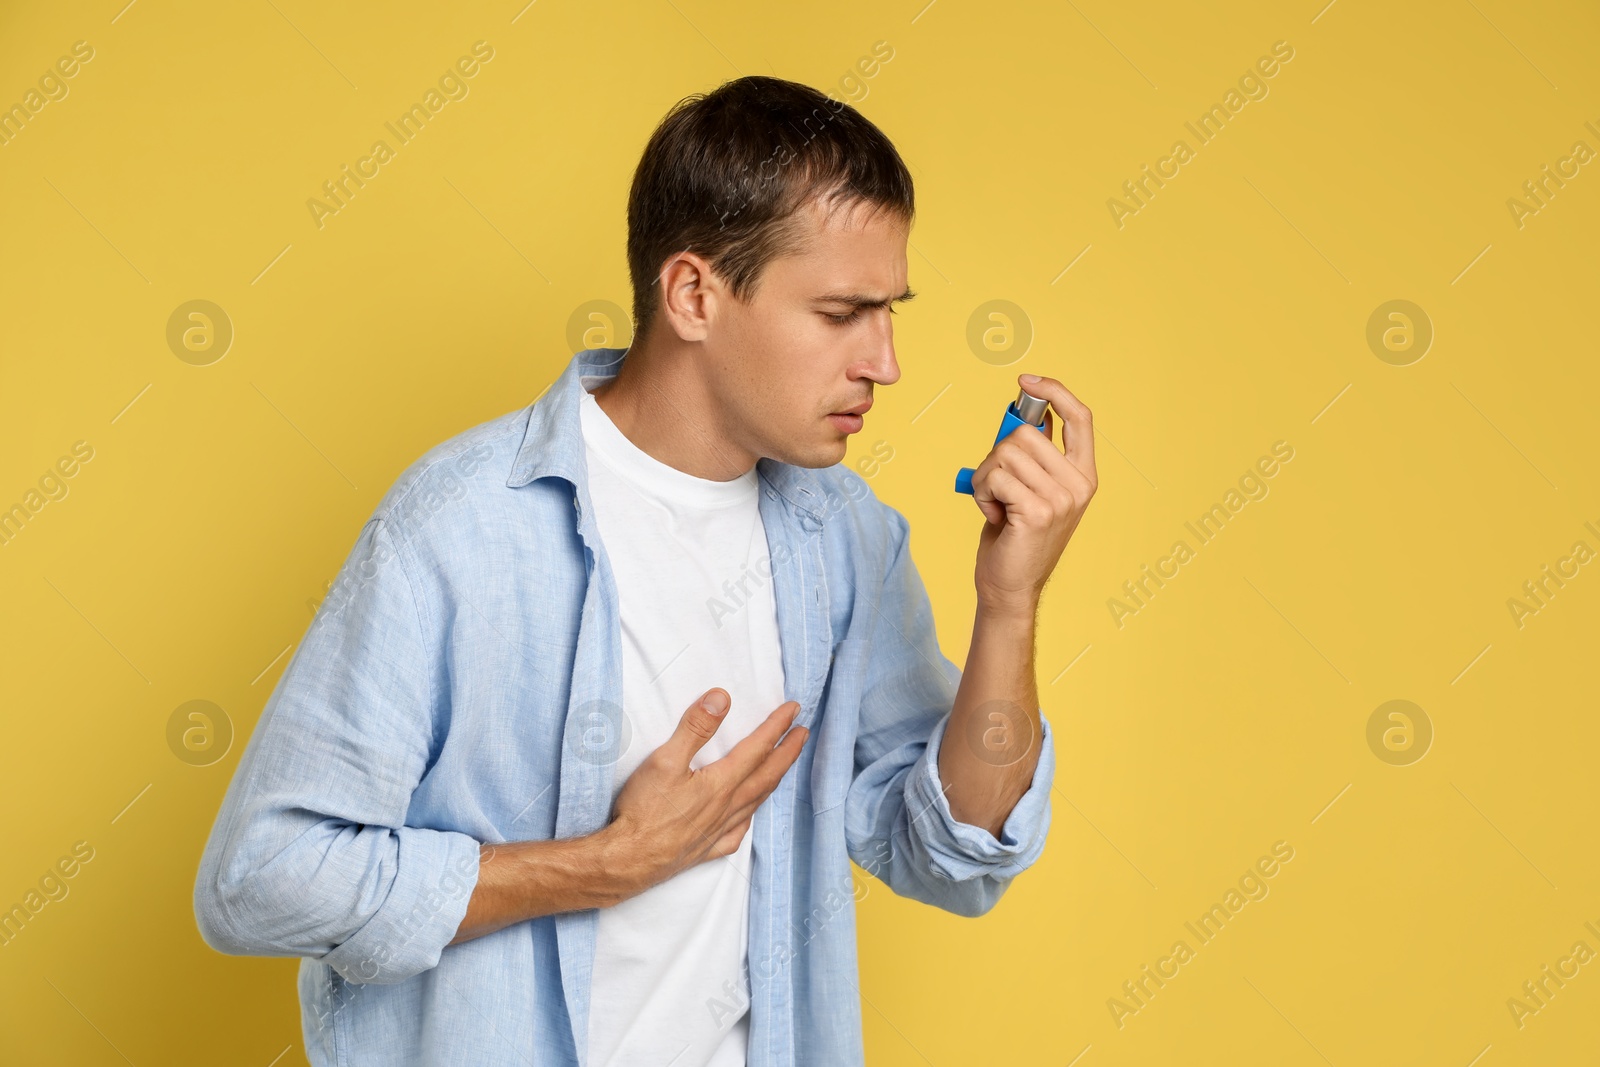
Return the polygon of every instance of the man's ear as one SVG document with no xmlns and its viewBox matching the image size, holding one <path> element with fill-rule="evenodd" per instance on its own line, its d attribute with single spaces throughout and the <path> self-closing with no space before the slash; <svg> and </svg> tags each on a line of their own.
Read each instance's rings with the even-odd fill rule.
<svg viewBox="0 0 1600 1067">
<path fill-rule="evenodd" d="M 727 299 L 728 291 L 712 271 L 709 262 L 694 252 L 685 251 L 675 254 L 665 262 L 657 278 L 663 290 L 661 316 L 682 341 L 701 341 L 706 338 L 719 301 Z"/>
</svg>

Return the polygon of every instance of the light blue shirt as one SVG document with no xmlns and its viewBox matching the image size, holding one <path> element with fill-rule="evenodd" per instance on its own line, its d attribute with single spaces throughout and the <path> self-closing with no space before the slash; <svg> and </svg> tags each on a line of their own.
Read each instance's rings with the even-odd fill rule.
<svg viewBox="0 0 1600 1067">
<path fill-rule="evenodd" d="M 542 916 L 451 947 L 478 875 L 479 844 L 584 836 L 607 825 L 620 722 L 621 662 L 617 588 L 590 507 L 579 416 L 581 393 L 618 372 L 625 349 L 580 351 L 542 399 L 437 445 L 408 468 L 380 501 L 265 706 L 232 780 L 200 862 L 193 905 L 205 941 L 222 953 L 301 957 L 298 983 L 307 1056 L 318 1067 L 466 1064 L 513 1067 L 584 1067 L 597 909 Z M 927 592 L 910 557 L 908 523 L 844 465 L 811 470 L 763 458 L 757 465 L 786 686 L 810 735 L 798 759 L 754 816 L 749 922 L 750 1067 L 863 1064 L 851 860 L 900 894 L 964 916 L 981 916 L 1044 850 L 1055 752 L 1047 719 L 1033 781 L 996 836 L 952 817 L 936 760 L 961 673 L 939 650 Z"/>
</svg>

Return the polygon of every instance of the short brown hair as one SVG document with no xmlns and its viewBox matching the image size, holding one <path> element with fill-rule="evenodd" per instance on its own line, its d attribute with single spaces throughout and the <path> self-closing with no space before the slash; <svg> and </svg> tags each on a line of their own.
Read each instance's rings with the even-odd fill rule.
<svg viewBox="0 0 1600 1067">
<path fill-rule="evenodd" d="M 911 175 L 890 140 L 852 106 L 801 83 L 763 76 L 748 76 L 724 83 L 712 92 L 688 96 L 672 107 L 649 139 L 635 172 L 629 197 L 627 249 L 636 338 L 646 334 L 658 306 L 656 283 L 666 258 L 687 250 L 705 257 L 741 301 L 751 299 L 766 263 L 794 249 L 797 230 L 791 219 L 797 209 L 815 195 L 836 207 L 862 200 L 911 222 L 915 212 Z"/>
</svg>

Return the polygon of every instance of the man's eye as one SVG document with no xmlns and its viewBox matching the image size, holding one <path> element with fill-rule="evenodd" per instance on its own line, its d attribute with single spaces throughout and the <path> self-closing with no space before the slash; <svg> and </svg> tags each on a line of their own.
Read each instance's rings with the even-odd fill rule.
<svg viewBox="0 0 1600 1067">
<path fill-rule="evenodd" d="M 832 322 L 837 325 L 846 325 L 856 322 L 860 315 L 860 310 L 857 308 L 848 314 L 844 315 L 827 314 L 826 317 Z"/>
</svg>

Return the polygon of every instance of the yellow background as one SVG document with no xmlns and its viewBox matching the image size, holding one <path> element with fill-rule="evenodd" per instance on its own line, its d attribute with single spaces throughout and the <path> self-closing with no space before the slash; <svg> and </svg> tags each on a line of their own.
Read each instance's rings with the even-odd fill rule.
<svg viewBox="0 0 1600 1067">
<path fill-rule="evenodd" d="M 223 958 L 202 944 L 190 909 L 195 863 L 243 743 L 314 606 L 385 487 L 431 444 L 535 399 L 567 362 L 569 317 L 592 299 L 628 306 L 624 198 L 643 141 L 672 102 L 744 73 L 778 74 L 852 98 L 896 142 L 918 181 L 910 281 L 922 295 L 897 317 L 901 382 L 883 390 L 848 460 L 893 449 L 870 484 L 907 515 L 948 654 L 961 663 L 970 631 L 978 510 L 949 487 L 956 467 L 981 460 L 1021 371 L 1057 375 L 1095 410 L 1101 489 L 1045 595 L 1037 670 L 1059 762 L 1049 849 L 986 919 L 966 921 L 868 887 L 859 908 L 865 1037 L 872 1064 L 1559 1064 L 1585 1062 L 1600 1040 L 1600 963 L 1592 962 L 1519 1028 L 1506 1002 L 1600 925 L 1594 684 L 1600 567 L 1590 563 L 1519 629 L 1506 602 L 1600 524 L 1594 407 L 1599 164 L 1592 162 L 1519 229 L 1505 203 L 1600 123 L 1594 5 L 1490 0 L 1265 4 L 811 4 L 764 8 L 703 0 L 380 7 L 108 0 L 98 4 L 6 4 L 0 17 L 0 104 L 18 99 L 79 39 L 96 54 L 0 153 L 0 506 L 10 507 L 79 439 L 95 455 L 0 554 L 2 908 L 82 839 L 96 855 L 0 954 L 0 1059 L 7 1063 L 302 1063 L 293 960 Z M 479 39 L 496 54 L 423 132 L 319 230 L 305 205 Z M 1106 602 L 1157 559 L 1279 439 L 1295 456 L 1137 615 L 1116 626 Z M 232 751 L 204 768 L 180 762 L 166 742 L 172 710 L 194 698 L 215 701 L 235 724 Z M 236 333 L 226 357 L 206 367 L 181 362 L 165 342 L 168 316 L 194 298 L 222 306 Z M 1367 746 L 1367 718 L 1391 698 L 1422 707 L 1435 736 L 1421 761 L 1395 767 Z M 1367 318 L 1395 298 L 1424 308 L 1435 337 L 1421 360 L 1395 367 L 1367 347 Z M 1281 39 L 1295 54 L 1212 143 L 1197 147 L 1185 129 Z M 1295 855 L 1208 946 L 1184 930 L 1279 840 Z M 980 359 L 966 341 L 969 317 L 991 299 L 1021 307 L 1034 339 L 1009 366 Z M 1196 157 L 1120 229 L 1105 202 L 1182 137 Z M 1119 1028 L 1106 1002 L 1182 938 L 1196 957 Z M 872 77 L 837 87 L 880 39 L 895 53 Z"/>
</svg>

